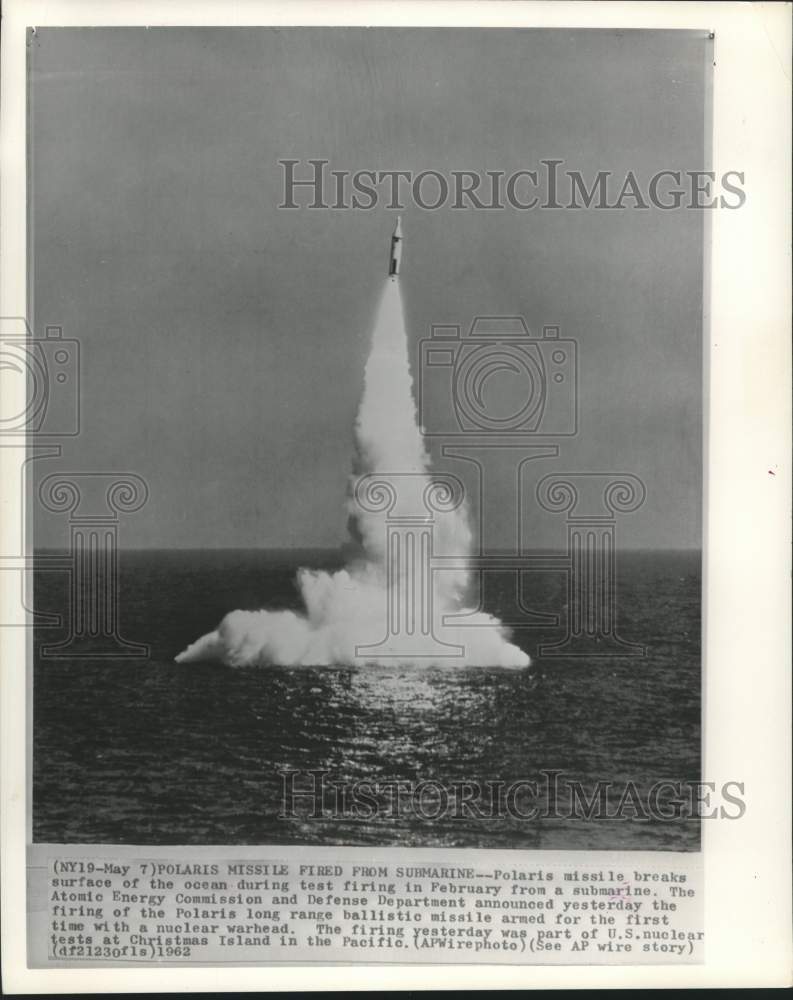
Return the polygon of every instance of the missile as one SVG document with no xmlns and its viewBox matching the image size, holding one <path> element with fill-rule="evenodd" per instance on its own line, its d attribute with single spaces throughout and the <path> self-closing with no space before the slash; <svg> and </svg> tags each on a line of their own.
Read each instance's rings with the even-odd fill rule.
<svg viewBox="0 0 793 1000">
<path fill-rule="evenodd" d="M 395 228 L 391 238 L 389 270 L 388 273 L 393 281 L 399 274 L 400 269 L 403 239 L 401 225 L 401 217 L 398 216 Z"/>
</svg>

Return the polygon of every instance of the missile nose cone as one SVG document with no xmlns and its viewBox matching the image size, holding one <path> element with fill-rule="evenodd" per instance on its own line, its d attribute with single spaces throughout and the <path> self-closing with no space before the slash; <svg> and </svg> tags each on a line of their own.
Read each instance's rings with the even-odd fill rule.
<svg viewBox="0 0 793 1000">
<path fill-rule="evenodd" d="M 393 238 L 402 239 L 401 217 L 402 216 L 398 216 L 393 234 Z"/>
</svg>

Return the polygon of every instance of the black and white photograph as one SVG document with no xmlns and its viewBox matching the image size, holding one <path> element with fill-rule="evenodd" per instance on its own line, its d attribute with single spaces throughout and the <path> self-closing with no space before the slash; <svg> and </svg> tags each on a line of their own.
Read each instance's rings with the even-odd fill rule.
<svg viewBox="0 0 793 1000">
<path fill-rule="evenodd" d="M 699 850 L 699 826 L 688 788 L 700 780 L 703 315 L 705 204 L 741 205 L 740 177 L 709 178 L 706 135 L 712 41 L 705 32 L 318 28 L 272 29 L 42 29 L 29 32 L 30 312 L 46 372 L 57 370 L 36 434 L 63 434 L 61 453 L 31 462 L 36 616 L 33 727 L 33 832 L 37 841 L 141 844 L 270 843 L 538 848 Z"/>
<path fill-rule="evenodd" d="M 4 14 L 0 95 L 0 747 L 3 979 L 22 992 L 224 990 L 778 985 L 789 973 L 789 763 L 780 750 L 790 734 L 789 618 L 790 382 L 790 4 L 267 2 L 220 6 L 212 0 L 107 5 L 11 0 Z"/>
</svg>

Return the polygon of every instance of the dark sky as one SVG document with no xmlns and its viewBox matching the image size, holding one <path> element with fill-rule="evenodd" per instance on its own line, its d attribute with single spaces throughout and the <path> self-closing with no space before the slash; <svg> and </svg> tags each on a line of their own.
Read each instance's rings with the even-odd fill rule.
<svg viewBox="0 0 793 1000">
<path fill-rule="evenodd" d="M 32 315 L 37 332 L 55 323 L 82 344 L 82 435 L 66 444 L 62 464 L 40 463 L 41 471 L 135 471 L 149 481 L 151 500 L 121 525 L 123 546 L 334 546 L 344 539 L 351 434 L 374 311 L 382 285 L 394 211 L 281 211 L 283 158 L 328 158 L 332 169 L 535 170 L 541 159 L 558 158 L 591 179 L 599 169 L 648 179 L 660 169 L 704 170 L 704 35 L 652 32 L 407 29 L 79 29 L 40 29 L 31 44 L 32 234 Z M 406 241 L 402 286 L 412 350 L 435 322 L 469 325 L 476 314 L 524 316 L 534 330 L 552 324 L 578 342 L 580 434 L 562 445 L 559 460 L 531 463 L 543 471 L 629 471 L 644 479 L 649 494 L 644 508 L 620 522 L 622 544 L 637 547 L 697 546 L 700 534 L 703 213 L 694 211 L 423 211 L 412 205 L 402 212 Z M 543 548 L 564 542 L 561 521 L 534 515 L 528 477 L 524 544 Z M 37 517 L 37 545 L 62 545 L 69 539 L 63 519 Z M 513 474 L 506 459 L 487 485 L 510 512 Z"/>
</svg>

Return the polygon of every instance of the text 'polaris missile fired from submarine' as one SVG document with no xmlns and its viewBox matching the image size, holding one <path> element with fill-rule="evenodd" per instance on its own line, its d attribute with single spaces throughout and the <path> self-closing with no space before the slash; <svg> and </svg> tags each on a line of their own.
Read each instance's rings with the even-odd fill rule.
<svg viewBox="0 0 793 1000">
<path fill-rule="evenodd" d="M 388 273 L 393 281 L 399 275 L 400 269 L 403 239 L 401 225 L 401 218 L 399 215 L 391 239 L 389 268 Z"/>
</svg>

